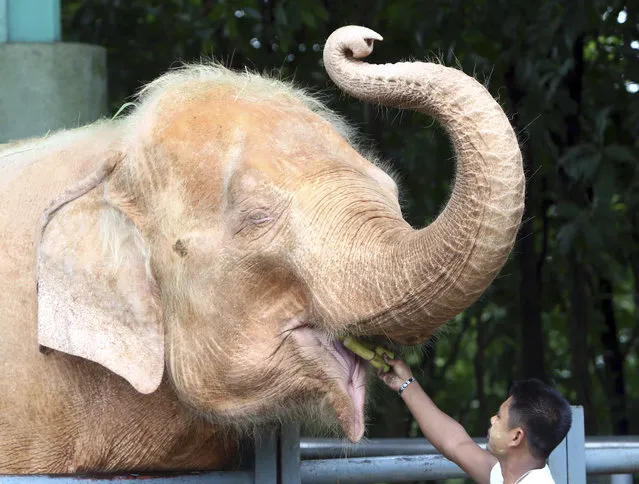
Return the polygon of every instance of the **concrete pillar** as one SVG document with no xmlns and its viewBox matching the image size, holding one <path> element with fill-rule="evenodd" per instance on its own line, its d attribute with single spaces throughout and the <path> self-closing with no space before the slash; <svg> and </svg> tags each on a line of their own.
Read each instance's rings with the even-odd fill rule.
<svg viewBox="0 0 639 484">
<path fill-rule="evenodd" d="M 106 49 L 91 45 L 60 42 L 60 0 L 0 0 L 0 143 L 23 138 L 42 135 L 64 128 L 73 128 L 93 121 L 106 114 L 107 104 L 106 77 Z"/>
</svg>

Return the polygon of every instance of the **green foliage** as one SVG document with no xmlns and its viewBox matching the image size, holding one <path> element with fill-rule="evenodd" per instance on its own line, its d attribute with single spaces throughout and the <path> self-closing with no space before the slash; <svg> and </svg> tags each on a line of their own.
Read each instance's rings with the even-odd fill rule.
<svg viewBox="0 0 639 484">
<path fill-rule="evenodd" d="M 397 174 L 403 189 L 403 206 L 408 220 L 420 227 L 435 217 L 448 197 L 453 171 L 449 139 L 424 116 L 365 105 L 341 95 L 329 84 L 320 64 L 323 41 L 334 28 L 351 23 L 368 25 L 385 36 L 369 61 L 383 63 L 409 58 L 436 59 L 474 74 L 504 106 L 520 137 L 528 178 L 527 221 L 513 256 L 487 293 L 422 350 L 406 355 L 421 381 L 441 407 L 463 422 L 473 435 L 485 435 L 489 417 L 506 394 L 511 382 L 525 374 L 526 362 L 537 361 L 535 375 L 551 381 L 575 403 L 585 405 L 589 433 L 639 432 L 639 373 L 637 369 L 637 303 L 639 299 L 639 96 L 628 87 L 639 81 L 639 49 L 630 44 L 639 40 L 637 7 L 617 1 L 494 1 L 462 0 L 337 2 L 333 0 L 167 0 L 160 2 L 137 0 L 63 0 L 65 39 L 101 44 L 108 48 L 111 103 L 114 113 L 141 85 L 177 63 L 211 57 L 230 66 L 260 70 L 279 68 L 284 76 L 300 84 L 331 93 L 327 102 L 354 122 Z M 373 414 L 372 436 L 410 436 L 419 434 L 404 407 L 380 386 Z M 532 347 L 522 335 L 525 328 L 540 332 L 543 347 Z"/>
</svg>

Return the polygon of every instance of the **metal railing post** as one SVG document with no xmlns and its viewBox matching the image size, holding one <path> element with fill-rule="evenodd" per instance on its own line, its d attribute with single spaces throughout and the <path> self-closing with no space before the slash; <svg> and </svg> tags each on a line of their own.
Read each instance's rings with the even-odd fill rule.
<svg viewBox="0 0 639 484">
<path fill-rule="evenodd" d="M 551 454 L 548 460 L 548 465 L 556 484 L 569 484 L 568 469 L 568 458 L 567 439 L 565 438 L 555 450 Z"/>
<path fill-rule="evenodd" d="M 572 406 L 572 415 L 573 419 L 571 428 L 567 435 L 557 448 L 552 453 L 548 461 L 548 464 L 554 479 L 557 484 L 586 484 L 585 445 L 585 436 L 583 407 L 579 406 Z"/>
<path fill-rule="evenodd" d="M 274 432 L 265 433 L 256 437 L 255 446 L 254 476 L 256 484 L 278 484 L 278 435 Z"/>
<path fill-rule="evenodd" d="M 566 437 L 567 443 L 568 484 L 586 484 L 586 464 L 585 441 L 585 427 L 583 406 L 573 406 L 573 421 L 571 429 Z"/>
<path fill-rule="evenodd" d="M 282 425 L 280 436 L 280 484 L 301 484 L 300 469 L 301 462 L 300 457 L 300 427 L 298 423 L 286 423 Z"/>
</svg>

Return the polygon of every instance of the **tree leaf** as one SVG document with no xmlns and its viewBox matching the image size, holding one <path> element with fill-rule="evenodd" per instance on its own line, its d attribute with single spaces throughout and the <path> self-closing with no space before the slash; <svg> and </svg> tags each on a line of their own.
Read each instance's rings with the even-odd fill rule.
<svg viewBox="0 0 639 484">
<path fill-rule="evenodd" d="M 637 158 L 630 147 L 622 145 L 615 144 L 611 144 L 604 147 L 603 151 L 605 156 L 609 157 L 614 160 L 627 163 L 633 163 L 633 164 L 637 162 Z"/>
</svg>

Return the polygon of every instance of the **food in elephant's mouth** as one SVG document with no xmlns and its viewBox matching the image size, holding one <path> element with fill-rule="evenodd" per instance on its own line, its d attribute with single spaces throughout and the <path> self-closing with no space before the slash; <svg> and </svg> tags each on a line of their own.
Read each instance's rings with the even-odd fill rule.
<svg viewBox="0 0 639 484">
<path fill-rule="evenodd" d="M 394 353 L 384 347 L 376 345 L 371 342 L 355 338 L 351 336 L 346 336 L 340 339 L 340 340 L 344 346 L 361 358 L 369 362 L 375 369 L 381 369 L 385 373 L 390 372 L 390 367 L 384 360 L 384 355 L 388 356 L 389 358 L 394 359 Z"/>
<path fill-rule="evenodd" d="M 394 353 L 370 340 L 359 339 L 349 335 L 335 339 L 323 331 L 306 324 L 296 319 L 286 331 L 295 343 L 302 358 L 317 364 L 317 378 L 327 383 L 330 389 L 327 393 L 328 399 L 347 438 L 353 442 L 358 442 L 364 434 L 364 409 L 366 397 L 366 360 L 375 368 L 380 368 L 384 371 L 389 371 L 389 367 L 383 360 L 384 354 L 394 359 Z"/>
</svg>

